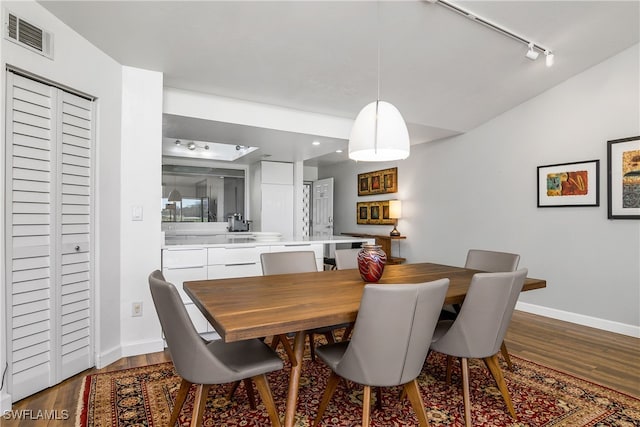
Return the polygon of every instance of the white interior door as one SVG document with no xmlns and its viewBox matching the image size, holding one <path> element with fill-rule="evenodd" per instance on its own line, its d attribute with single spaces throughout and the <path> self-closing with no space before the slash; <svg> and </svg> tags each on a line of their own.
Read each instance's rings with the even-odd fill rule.
<svg viewBox="0 0 640 427">
<path fill-rule="evenodd" d="M 333 208 L 334 178 L 327 178 L 313 182 L 313 236 L 324 237 L 332 236 L 334 232 L 333 227 Z"/>
</svg>

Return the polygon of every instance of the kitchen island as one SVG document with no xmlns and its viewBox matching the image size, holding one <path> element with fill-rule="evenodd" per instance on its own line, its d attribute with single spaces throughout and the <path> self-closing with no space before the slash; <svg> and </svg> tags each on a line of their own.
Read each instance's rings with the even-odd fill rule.
<svg viewBox="0 0 640 427">
<path fill-rule="evenodd" d="M 319 272 L 324 269 L 324 257 L 334 245 L 350 245 L 354 243 L 374 243 L 374 239 L 361 237 L 341 236 L 306 237 L 298 239 L 283 239 L 278 233 L 258 232 L 229 232 L 212 234 L 196 233 L 166 233 L 162 250 L 162 271 L 167 281 L 175 284 L 198 332 L 206 335 L 210 340 L 219 337 L 214 329 L 207 321 L 182 288 L 182 283 L 186 281 L 257 276 L 262 274 L 260 254 L 267 252 L 306 251 L 313 251 Z"/>
</svg>

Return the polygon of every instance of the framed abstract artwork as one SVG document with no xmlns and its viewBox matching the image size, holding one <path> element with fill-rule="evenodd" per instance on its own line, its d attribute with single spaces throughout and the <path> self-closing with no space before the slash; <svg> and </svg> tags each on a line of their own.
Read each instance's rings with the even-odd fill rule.
<svg viewBox="0 0 640 427">
<path fill-rule="evenodd" d="M 356 214 L 357 220 L 357 224 L 382 225 L 395 225 L 395 219 L 390 218 L 389 201 L 385 200 L 386 201 L 362 202 L 357 202 Z"/>
<path fill-rule="evenodd" d="M 640 219 L 640 136 L 626 138 L 607 141 L 607 147 L 608 201 L 608 219 Z"/>
<path fill-rule="evenodd" d="M 561 207 L 584 206 L 599 206 L 599 160 L 592 160 L 578 162 L 539 166 L 537 170 L 538 207 Z"/>
<path fill-rule="evenodd" d="M 388 169 L 365 173 L 358 174 L 358 196 L 362 196 L 378 194 L 394 193 L 398 191 L 397 176 L 397 167 Z"/>
</svg>

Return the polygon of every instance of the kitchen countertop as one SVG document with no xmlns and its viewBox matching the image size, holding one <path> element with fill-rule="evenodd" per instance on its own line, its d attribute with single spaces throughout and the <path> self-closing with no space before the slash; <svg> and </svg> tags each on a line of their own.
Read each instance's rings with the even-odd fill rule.
<svg viewBox="0 0 640 427">
<path fill-rule="evenodd" d="M 293 239 L 289 239 L 275 236 L 269 233 L 264 233 L 238 232 L 236 233 L 212 234 L 193 234 L 165 235 L 165 241 L 162 249 L 169 249 L 203 248 L 208 247 L 245 247 L 279 245 L 299 245 L 311 243 L 331 244 L 348 243 L 357 243 L 365 241 L 373 241 L 375 239 L 344 236 L 313 237 L 315 236 Z"/>
</svg>

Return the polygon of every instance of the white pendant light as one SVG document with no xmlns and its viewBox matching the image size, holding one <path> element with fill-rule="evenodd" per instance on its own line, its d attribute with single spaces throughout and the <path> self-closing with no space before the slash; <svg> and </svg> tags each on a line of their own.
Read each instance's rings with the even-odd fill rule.
<svg viewBox="0 0 640 427">
<path fill-rule="evenodd" d="M 169 194 L 168 197 L 168 201 L 171 202 L 182 202 L 182 197 L 180 193 L 177 189 L 173 189 Z"/>
<path fill-rule="evenodd" d="M 377 100 L 365 106 L 358 115 L 352 128 L 349 140 L 349 158 L 358 161 L 389 161 L 405 159 L 410 155 L 410 142 L 407 127 L 403 118 L 398 109 L 390 103 L 380 100 L 380 43 L 378 35 L 377 58 Z M 377 15 L 379 21 L 379 3 L 377 3 Z"/>
<path fill-rule="evenodd" d="M 182 197 L 180 193 L 177 189 L 177 179 L 175 175 L 174 177 L 174 189 L 169 193 L 168 197 L 168 201 L 171 202 L 182 202 Z"/>
<path fill-rule="evenodd" d="M 378 100 L 365 106 L 358 115 L 351 131 L 349 142 L 349 158 L 358 161 L 390 161 L 408 158 L 410 151 L 410 142 L 407 127 L 398 109 L 390 103 Z"/>
</svg>

